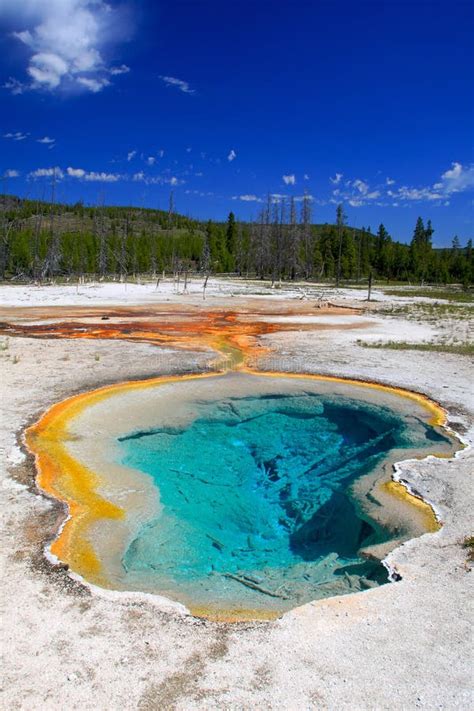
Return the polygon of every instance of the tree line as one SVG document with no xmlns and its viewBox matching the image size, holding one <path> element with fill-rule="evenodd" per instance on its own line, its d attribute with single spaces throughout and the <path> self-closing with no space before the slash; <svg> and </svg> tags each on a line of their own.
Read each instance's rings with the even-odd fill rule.
<svg viewBox="0 0 474 711">
<path fill-rule="evenodd" d="M 212 273 L 236 273 L 241 276 L 273 280 L 310 280 L 335 282 L 368 280 L 369 276 L 382 280 L 424 283 L 460 283 L 467 287 L 474 280 L 474 261 L 471 239 L 463 247 L 456 236 L 450 248 L 437 249 L 432 246 L 433 226 L 418 217 L 410 245 L 393 240 L 382 223 L 374 234 L 370 227 L 357 229 L 348 225 L 342 205 L 337 206 L 334 224 L 313 224 L 311 199 L 305 196 L 300 202 L 268 199 L 254 222 L 238 222 L 231 211 L 226 222 L 199 222 L 175 212 L 172 195 L 168 211 L 125 207 L 69 205 L 27 200 L 0 195 L 0 279 L 42 281 L 58 278 L 81 278 L 87 276 L 126 279 L 146 275 L 154 277 L 164 272 L 176 274 L 198 271 L 207 276 Z"/>
</svg>

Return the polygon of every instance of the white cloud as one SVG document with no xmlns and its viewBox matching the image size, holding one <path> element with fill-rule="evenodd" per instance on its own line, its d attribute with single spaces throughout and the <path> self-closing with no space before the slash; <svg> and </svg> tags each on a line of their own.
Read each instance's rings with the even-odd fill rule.
<svg viewBox="0 0 474 711">
<path fill-rule="evenodd" d="M 385 182 L 387 186 L 389 186 L 395 184 L 396 181 L 395 180 L 390 178 L 391 177 L 387 177 Z"/>
<path fill-rule="evenodd" d="M 369 188 L 368 184 L 360 179 L 357 179 L 353 181 L 353 186 L 357 189 L 360 194 L 365 195 L 367 194 Z"/>
<path fill-rule="evenodd" d="M 442 193 L 429 187 L 416 188 L 412 188 L 405 186 L 401 186 L 397 192 L 392 194 L 398 198 L 413 201 L 430 201 L 441 200 L 443 197 Z"/>
<path fill-rule="evenodd" d="M 117 174 L 101 172 L 97 172 L 93 171 L 89 172 L 81 168 L 76 168 L 68 167 L 66 172 L 68 176 L 74 178 L 87 181 L 88 182 L 116 182 L 120 180 L 122 176 Z"/>
<path fill-rule="evenodd" d="M 51 145 L 55 143 L 55 139 L 51 138 L 47 136 L 45 136 L 37 140 L 37 142 L 41 144 L 47 145 Z"/>
<path fill-rule="evenodd" d="M 29 134 L 17 131 L 18 132 L 11 132 L 4 134 L 3 135 L 4 138 L 9 139 L 16 141 L 21 141 L 26 139 Z"/>
<path fill-rule="evenodd" d="M 137 182 L 142 182 L 148 185 L 163 185 L 168 184 L 174 187 L 181 185 L 185 183 L 185 181 L 174 176 L 170 177 L 156 176 L 150 176 L 146 175 L 143 171 L 139 171 L 132 175 L 132 181 Z"/>
<path fill-rule="evenodd" d="M 3 177 L 6 178 L 16 178 L 20 176 L 20 172 L 14 169 L 8 169 L 4 172 Z"/>
<path fill-rule="evenodd" d="M 121 176 L 114 174 L 102 172 L 98 173 L 93 171 L 92 172 L 86 173 L 84 177 L 85 181 L 98 182 L 117 182 Z"/>
<path fill-rule="evenodd" d="M 305 181 L 310 180 L 310 176 L 309 175 L 305 173 L 303 177 L 303 178 Z"/>
<path fill-rule="evenodd" d="M 20 3 L 16 0 L 3 0 L 0 4 L 0 19 L 6 17 L 11 25 L 19 29 L 11 34 L 28 49 L 29 57 L 26 72 L 29 78 L 28 84 L 11 77 L 4 86 L 16 95 L 28 90 L 74 90 L 85 89 L 96 94 L 111 83 L 106 77 L 123 74 L 129 71 L 125 64 L 108 68 L 105 63 L 101 51 L 104 44 L 123 38 L 130 29 L 130 23 L 124 21 L 124 6 L 112 6 L 105 0 L 29 0 Z"/>
<path fill-rule="evenodd" d="M 80 179 L 84 178 L 84 177 L 86 173 L 85 169 L 68 167 L 66 172 L 68 176 Z"/>
<path fill-rule="evenodd" d="M 127 161 L 130 162 L 135 156 L 137 152 L 136 150 L 132 150 L 127 153 Z"/>
<path fill-rule="evenodd" d="M 195 90 L 191 88 L 188 82 L 171 76 L 166 76 L 160 75 L 159 78 L 168 86 L 176 87 L 180 91 L 187 94 L 194 94 Z"/>
<path fill-rule="evenodd" d="M 228 162 L 232 162 L 237 156 L 237 155 L 234 149 L 231 149 L 227 157 Z"/>
<path fill-rule="evenodd" d="M 232 197 L 233 200 L 240 200 L 246 202 L 263 202 L 262 198 L 259 198 L 257 195 L 253 194 L 244 194 L 242 195 L 237 195 Z"/>
<path fill-rule="evenodd" d="M 343 176 L 343 174 L 341 173 L 336 173 L 334 177 L 330 177 L 330 181 L 331 183 L 336 185 L 339 184 Z"/>
<path fill-rule="evenodd" d="M 464 165 L 458 162 L 453 162 L 450 168 L 443 173 L 438 181 L 431 185 L 418 187 L 404 185 L 396 190 L 387 190 L 387 195 L 399 204 L 401 200 L 412 202 L 432 202 L 446 206 L 449 202 L 448 198 L 455 193 L 466 192 L 474 189 L 474 164 Z"/>
<path fill-rule="evenodd" d="M 64 178 L 64 174 L 61 168 L 57 167 L 44 168 L 40 168 L 30 172 L 28 176 L 34 179 L 44 177 L 55 177 L 58 179 Z"/>
<path fill-rule="evenodd" d="M 7 89 L 14 95 L 19 95 L 23 94 L 28 87 L 24 83 L 13 77 L 9 77 L 9 79 L 1 87 Z"/>
<path fill-rule="evenodd" d="M 130 72 L 130 68 L 127 65 L 123 64 L 119 66 L 112 67 L 108 70 L 110 75 L 115 76 L 125 74 Z"/>
<path fill-rule="evenodd" d="M 164 158 L 163 157 L 165 153 L 166 152 L 162 149 L 158 151 L 158 154 L 160 158 Z"/>
<path fill-rule="evenodd" d="M 155 164 L 156 160 L 156 158 L 152 156 L 149 156 L 146 160 L 147 164 L 151 166 L 153 166 Z"/>
<path fill-rule="evenodd" d="M 440 182 L 435 184 L 433 187 L 442 191 L 447 194 L 462 192 L 474 187 L 474 164 L 464 166 L 458 162 L 453 162 L 451 168 L 447 170 L 442 174 Z"/>
<path fill-rule="evenodd" d="M 296 183 L 296 178 L 294 174 L 290 174 L 288 175 L 283 175 L 282 178 L 283 182 L 287 185 L 295 185 Z"/>
<path fill-rule="evenodd" d="M 97 93 L 101 91 L 105 87 L 110 85 L 110 81 L 108 79 L 101 77 L 98 78 L 82 77 L 77 78 L 77 83 L 83 86 L 93 93 Z"/>
</svg>

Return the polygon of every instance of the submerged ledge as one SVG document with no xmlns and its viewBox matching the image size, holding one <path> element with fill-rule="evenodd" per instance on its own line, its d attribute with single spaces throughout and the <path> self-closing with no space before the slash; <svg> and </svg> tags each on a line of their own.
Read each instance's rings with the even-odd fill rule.
<svg viewBox="0 0 474 711">
<path fill-rule="evenodd" d="M 97 522 L 115 522 L 124 540 L 131 535 L 128 519 L 129 509 L 118 501 L 108 499 L 101 490 L 104 484 L 100 472 L 83 464 L 70 453 L 68 446 L 74 446 L 74 435 L 70 430 L 71 423 L 93 405 L 104 402 L 115 395 L 139 391 L 158 386 L 224 377 L 223 372 L 169 377 L 162 376 L 142 381 L 128 381 L 104 387 L 74 396 L 52 406 L 25 434 L 26 447 L 35 455 L 38 487 L 48 495 L 64 503 L 68 510 L 68 516 L 49 548 L 49 557 L 67 564 L 74 575 L 86 583 L 113 591 L 118 589 L 115 581 L 104 568 L 102 559 L 92 542 Z M 429 414 L 429 424 L 437 427 L 446 425 L 446 413 L 442 407 L 424 395 L 400 388 L 376 383 L 332 376 L 255 371 L 242 368 L 241 373 L 251 376 L 354 386 L 385 395 L 397 396 L 414 402 Z M 393 481 L 393 477 L 383 485 L 388 496 L 401 500 L 404 506 L 414 506 L 421 512 L 425 531 L 437 530 L 439 525 L 431 506 L 409 492 L 404 485 Z M 191 613 L 198 616 L 228 621 L 251 619 L 270 619 L 280 616 L 272 611 L 257 610 L 213 610 L 197 606 L 191 608 Z M 150 494 L 149 483 L 144 475 L 138 488 Z M 137 496 L 143 504 L 147 497 L 131 490 L 132 499 Z M 153 506 L 145 507 L 145 516 L 151 514 Z M 119 547 L 113 552 L 117 563 Z M 172 608 L 180 604 L 170 601 Z"/>
</svg>

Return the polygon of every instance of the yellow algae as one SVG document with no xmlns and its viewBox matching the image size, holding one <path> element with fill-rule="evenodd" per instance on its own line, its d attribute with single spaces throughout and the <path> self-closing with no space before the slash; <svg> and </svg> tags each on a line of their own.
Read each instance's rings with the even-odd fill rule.
<svg viewBox="0 0 474 711">
<path fill-rule="evenodd" d="M 422 515 L 424 526 L 427 532 L 435 532 L 440 530 L 441 526 L 431 506 L 420 497 L 413 494 L 403 483 L 391 480 L 381 485 L 382 489 L 397 499 L 408 503 L 412 506 L 417 508 Z"/>
<path fill-rule="evenodd" d="M 429 424 L 435 426 L 442 426 L 446 424 L 446 412 L 439 404 L 422 394 L 399 387 L 386 385 L 369 381 L 334 376 L 313 374 L 295 373 L 285 373 L 273 371 L 258 371 L 247 368 L 242 368 L 243 372 L 254 375 L 274 377 L 286 377 L 298 379 L 310 379 L 319 381 L 334 382 L 359 386 L 397 395 L 415 401 L 431 413 Z"/>
<path fill-rule="evenodd" d="M 218 622 L 231 623 L 250 621 L 271 621 L 277 619 L 282 615 L 282 611 L 274 610 L 250 609 L 223 610 L 201 607 L 197 607 L 190 605 L 188 609 L 193 616 Z"/>
</svg>

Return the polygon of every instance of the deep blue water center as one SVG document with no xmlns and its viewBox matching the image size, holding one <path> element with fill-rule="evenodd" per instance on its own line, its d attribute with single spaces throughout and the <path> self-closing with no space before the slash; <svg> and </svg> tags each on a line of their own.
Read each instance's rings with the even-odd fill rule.
<svg viewBox="0 0 474 711">
<path fill-rule="evenodd" d="M 291 395 L 264 395 L 193 403 L 194 419 L 181 428 L 158 427 L 150 431 L 133 433 L 121 439 L 122 463 L 151 475 L 159 491 L 162 510 L 156 519 L 145 525 L 129 546 L 122 561 L 128 575 L 140 575 L 154 582 L 155 590 L 193 606 L 233 609 L 273 608 L 283 610 L 312 599 L 367 588 L 387 581 L 386 571 L 379 561 L 360 555 L 360 549 L 395 537 L 395 533 L 376 524 L 350 492 L 355 479 L 374 470 L 392 449 L 424 448 L 444 437 L 415 417 L 407 418 L 387 408 L 345 398 L 302 393 Z"/>
</svg>

